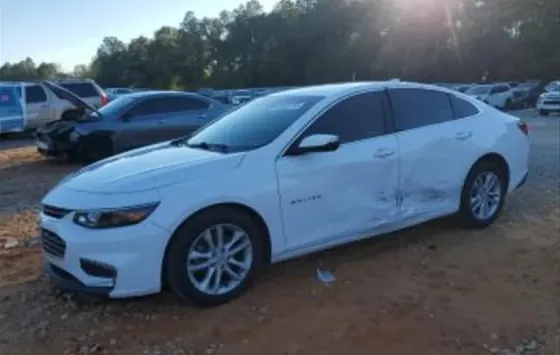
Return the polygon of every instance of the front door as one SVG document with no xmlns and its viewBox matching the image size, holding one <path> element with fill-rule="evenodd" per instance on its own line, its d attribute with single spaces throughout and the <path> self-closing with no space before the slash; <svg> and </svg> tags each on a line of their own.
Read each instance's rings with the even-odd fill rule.
<svg viewBox="0 0 560 355">
<path fill-rule="evenodd" d="M 51 117 L 51 109 L 46 92 L 40 85 L 32 85 L 26 85 L 25 89 L 26 111 L 28 128 L 34 129 L 47 122 L 57 118 Z"/>
<path fill-rule="evenodd" d="M 383 92 L 369 92 L 352 96 L 339 102 L 324 113 L 300 135 L 294 144 L 298 144 L 304 138 L 313 134 L 333 134 L 339 137 L 341 144 L 338 150 L 331 152 L 320 152 L 297 156 L 282 156 L 277 160 L 276 169 L 285 231 L 288 241 L 288 248 L 310 247 L 371 232 L 395 220 L 397 213 L 397 204 L 396 195 L 398 184 L 399 169 L 397 140 L 393 134 L 386 134 L 385 121 L 385 97 Z"/>
<path fill-rule="evenodd" d="M 136 104 L 121 116 L 116 134 L 116 147 L 118 151 L 122 151 L 129 150 L 156 143 L 166 140 L 169 122 L 169 115 L 168 111 L 172 109 L 165 105 L 165 97 L 156 97 L 146 99 Z"/>
</svg>

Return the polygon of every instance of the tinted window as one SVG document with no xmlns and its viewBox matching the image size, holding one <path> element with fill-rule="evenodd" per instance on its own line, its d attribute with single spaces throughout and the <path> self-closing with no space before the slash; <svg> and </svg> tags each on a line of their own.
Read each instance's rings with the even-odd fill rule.
<svg viewBox="0 0 560 355">
<path fill-rule="evenodd" d="M 400 131 L 445 122 L 453 119 L 453 113 L 450 101 L 447 94 L 439 91 L 420 89 L 393 89 L 389 91 L 395 123 L 395 130 Z"/>
<path fill-rule="evenodd" d="M 384 118 L 385 107 L 384 104 L 385 97 L 383 92 L 375 92 L 364 94 L 356 95 L 346 99 L 338 103 L 323 114 L 308 128 L 302 136 L 302 138 L 315 134 L 328 134 L 337 135 L 342 143 L 346 143 L 356 141 L 381 135 L 385 133 Z"/>
<path fill-rule="evenodd" d="M 318 96 L 280 95 L 259 98 L 239 107 L 223 116 L 223 117 L 204 128 L 188 140 L 188 145 L 206 143 L 210 145 L 221 144 L 228 146 L 228 152 L 254 149 L 266 145 L 274 140 L 306 112 L 324 97 Z"/>
<path fill-rule="evenodd" d="M 479 113 L 479 110 L 473 105 L 467 101 L 463 99 L 457 97 L 451 94 L 450 97 L 454 113 L 454 118 L 458 119 L 466 117 L 475 115 Z"/>
<path fill-rule="evenodd" d="M 75 94 L 81 98 L 96 97 L 100 95 L 93 85 L 89 83 L 58 83 L 60 87 L 61 86 Z"/>
<path fill-rule="evenodd" d="M 167 100 L 172 109 L 172 112 L 183 111 L 200 110 L 204 110 L 209 108 L 210 103 L 201 99 L 193 97 L 188 97 L 169 97 Z"/>
<path fill-rule="evenodd" d="M 509 87 L 505 86 L 497 86 L 492 88 L 491 93 L 501 93 L 509 90 Z"/>
<path fill-rule="evenodd" d="M 172 108 L 169 104 L 166 97 L 158 97 L 156 98 L 149 98 L 142 101 L 133 107 L 129 112 L 133 116 L 140 116 L 156 114 L 171 112 L 173 112 Z M 126 98 L 126 96 L 123 97 Z"/>
<path fill-rule="evenodd" d="M 26 103 L 36 103 L 43 102 L 47 101 L 47 97 L 45 92 L 43 88 L 37 85 L 32 85 L 30 86 L 26 86 L 25 89 L 26 99 Z"/>
</svg>

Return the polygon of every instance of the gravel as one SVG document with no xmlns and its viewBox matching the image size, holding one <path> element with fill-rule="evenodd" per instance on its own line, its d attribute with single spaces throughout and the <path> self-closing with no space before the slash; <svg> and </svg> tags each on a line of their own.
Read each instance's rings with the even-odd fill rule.
<svg viewBox="0 0 560 355">
<path fill-rule="evenodd" d="M 52 288 L 40 272 L 40 249 L 28 215 L 37 207 L 39 192 L 48 190 L 69 169 L 39 165 L 49 178 L 34 185 L 25 196 L 7 195 L 10 200 L 0 204 L 0 261 L 0 355 L 81 354 L 173 354 L 241 354 L 245 355 L 306 354 L 499 354 L 531 355 L 560 353 L 559 287 L 560 173 L 560 129 L 558 117 L 538 118 L 531 110 L 520 114 L 530 125 L 532 145 L 530 175 L 527 185 L 512 196 L 501 219 L 493 227 L 480 231 L 468 231 L 457 228 L 448 220 L 436 221 L 382 238 L 330 250 L 271 267 L 252 290 L 236 301 L 218 308 L 202 310 L 183 304 L 174 296 L 166 292 L 153 297 L 119 301 L 65 293 Z M 336 281 L 326 287 L 315 279 L 318 264 L 336 271 Z M 20 167 L 9 171 L 11 179 L 20 182 L 31 169 Z M 9 209 L 12 202 L 25 200 L 29 204 L 20 209 Z M 0 164 L 0 179 L 9 173 Z"/>
</svg>

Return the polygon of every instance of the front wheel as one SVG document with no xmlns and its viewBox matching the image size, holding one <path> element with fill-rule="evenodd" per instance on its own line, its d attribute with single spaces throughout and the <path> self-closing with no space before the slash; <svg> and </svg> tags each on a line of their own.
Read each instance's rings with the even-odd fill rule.
<svg viewBox="0 0 560 355">
<path fill-rule="evenodd" d="M 77 155 L 85 164 L 93 163 L 113 155 L 114 152 L 112 140 L 108 137 L 98 136 L 86 136 L 82 137 L 78 143 L 77 151 Z"/>
<path fill-rule="evenodd" d="M 460 221 L 464 226 L 472 228 L 483 228 L 493 223 L 499 216 L 502 210 L 504 204 L 507 191 L 507 182 L 505 176 L 505 172 L 497 165 L 488 161 L 483 161 L 473 167 L 466 180 L 462 192 L 460 210 L 458 216 Z"/>
<path fill-rule="evenodd" d="M 539 110 L 539 115 L 544 116 L 548 116 L 549 112 L 545 110 L 541 110 L 543 109 Z"/>
<path fill-rule="evenodd" d="M 183 299 L 201 306 L 216 306 L 230 301 L 238 297 L 251 283 L 263 264 L 262 231 L 251 217 L 234 209 L 223 207 L 217 207 L 195 216 L 180 227 L 171 240 L 164 263 L 164 268 L 168 283 L 173 291 Z"/>
</svg>

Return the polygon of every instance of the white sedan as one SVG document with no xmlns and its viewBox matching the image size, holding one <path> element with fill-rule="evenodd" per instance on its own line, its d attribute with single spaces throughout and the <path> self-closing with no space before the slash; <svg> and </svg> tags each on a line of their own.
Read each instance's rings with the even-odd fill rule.
<svg viewBox="0 0 560 355">
<path fill-rule="evenodd" d="M 443 216 L 454 215 L 467 227 L 482 228 L 498 219 L 508 193 L 525 183 L 528 172 L 529 140 L 527 126 L 517 118 L 501 112 L 461 93 L 430 85 L 391 81 L 324 85 L 283 91 L 256 99 L 204 127 L 190 137 L 143 148 L 115 156 L 86 167 L 64 179 L 45 196 L 40 219 L 46 273 L 59 287 L 117 298 L 157 293 L 166 285 L 184 299 L 206 306 L 222 304 L 240 295 L 266 263 L 274 263 L 320 250 L 401 229 Z"/>
</svg>

